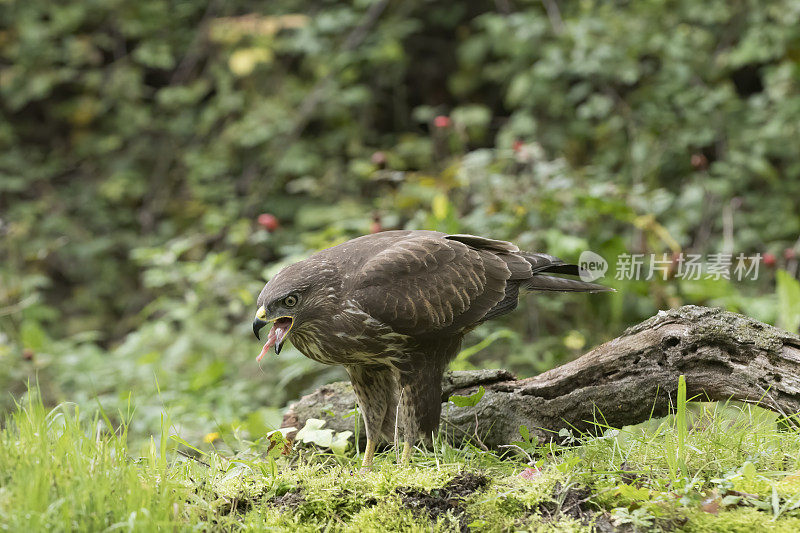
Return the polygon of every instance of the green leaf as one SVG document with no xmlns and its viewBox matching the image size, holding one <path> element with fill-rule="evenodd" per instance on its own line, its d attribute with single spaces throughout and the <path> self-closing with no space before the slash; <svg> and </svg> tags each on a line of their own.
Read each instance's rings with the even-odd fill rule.
<svg viewBox="0 0 800 533">
<path fill-rule="evenodd" d="M 464 361 L 476 353 L 486 348 L 492 344 L 497 340 L 504 338 L 513 338 L 518 337 L 518 333 L 506 328 L 495 331 L 473 346 L 462 349 L 459 353 L 456 358 L 457 361 Z"/>
<path fill-rule="evenodd" d="M 623 498 L 628 500 L 643 501 L 648 501 L 651 497 L 650 490 L 644 487 L 639 488 L 635 486 L 623 483 L 617 487 L 617 494 Z"/>
<path fill-rule="evenodd" d="M 779 310 L 778 323 L 779 327 L 794 333 L 800 328 L 800 282 L 785 270 L 778 270 L 776 273 L 776 290 L 778 297 L 778 312 Z"/>
<path fill-rule="evenodd" d="M 330 447 L 333 452 L 338 455 L 343 455 L 348 448 L 350 444 L 349 438 L 354 434 L 350 431 L 343 431 L 345 432 L 336 433 L 333 438 L 331 442 Z"/>
<path fill-rule="evenodd" d="M 727 495 L 726 496 L 722 498 L 721 502 L 722 506 L 730 506 L 737 505 L 741 500 L 741 496 Z"/>
<path fill-rule="evenodd" d="M 780 499 L 776 488 L 774 485 L 770 488 L 772 489 L 771 500 L 771 505 L 774 519 L 777 519 L 781 512 L 780 507 Z"/>
<path fill-rule="evenodd" d="M 330 447 L 333 441 L 334 432 L 330 429 L 322 429 L 326 422 L 324 420 L 309 418 L 303 428 L 296 434 L 296 439 L 304 443 L 312 443 L 322 447 Z"/>
<path fill-rule="evenodd" d="M 474 393 L 472 395 L 466 396 L 453 395 L 449 397 L 449 401 L 458 407 L 472 407 L 476 405 L 481 399 L 485 395 L 485 390 L 483 386 L 479 386 L 478 390 Z"/>
<path fill-rule="evenodd" d="M 194 446 L 189 443 L 184 439 L 177 435 L 172 434 L 174 435 L 170 435 L 170 439 L 190 449 L 203 456 L 207 455 L 207 453 Z"/>
<path fill-rule="evenodd" d="M 273 461 L 283 453 L 287 440 L 287 434 L 297 429 L 293 427 L 288 427 L 286 428 L 282 428 L 269 432 L 266 436 L 269 443 L 267 447 L 267 456 Z"/>
<path fill-rule="evenodd" d="M 756 469 L 754 464 L 750 461 L 746 461 L 743 465 L 741 469 L 742 476 L 746 481 L 751 482 L 755 479 L 756 475 Z"/>
<path fill-rule="evenodd" d="M 26 320 L 22 323 L 21 330 L 21 338 L 23 346 L 32 350 L 37 351 L 42 350 L 46 344 L 47 338 L 45 331 L 37 322 L 30 320 Z"/>
<path fill-rule="evenodd" d="M 538 445 L 539 438 L 531 435 L 529 429 L 524 425 L 520 425 L 519 432 L 522 440 L 511 441 L 509 444 L 517 446 L 526 451 L 531 451 Z"/>
</svg>

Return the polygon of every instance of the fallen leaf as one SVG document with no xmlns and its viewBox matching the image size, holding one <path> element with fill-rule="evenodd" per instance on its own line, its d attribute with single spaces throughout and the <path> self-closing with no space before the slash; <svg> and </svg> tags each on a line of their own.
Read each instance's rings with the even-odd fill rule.
<svg viewBox="0 0 800 533">
<path fill-rule="evenodd" d="M 540 468 L 534 467 L 528 467 L 517 476 L 527 480 L 531 480 L 541 475 L 542 471 Z"/>
<path fill-rule="evenodd" d="M 708 497 L 704 498 L 701 503 L 701 509 L 705 512 L 712 514 L 717 515 L 721 506 L 722 501 L 719 494 L 714 491 L 709 494 Z"/>
</svg>

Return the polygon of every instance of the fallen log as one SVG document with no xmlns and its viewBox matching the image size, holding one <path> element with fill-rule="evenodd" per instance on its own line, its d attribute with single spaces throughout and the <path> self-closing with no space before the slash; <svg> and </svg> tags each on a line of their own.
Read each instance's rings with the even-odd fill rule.
<svg viewBox="0 0 800 533">
<path fill-rule="evenodd" d="M 685 375 L 688 397 L 701 401 L 736 401 L 753 402 L 788 417 L 800 412 L 800 337 L 745 316 L 717 309 L 695 306 L 686 306 L 661 312 L 575 360 L 531 378 L 518 380 L 506 370 L 485 370 L 449 373 L 443 381 L 442 431 L 455 442 L 477 435 L 487 447 L 493 448 L 519 439 L 519 427 L 524 425 L 543 442 L 557 438 L 560 429 L 568 427 L 581 432 L 597 430 L 596 421 L 613 428 L 634 424 L 668 413 L 676 398 L 679 375 Z M 327 427 L 339 431 L 355 431 L 355 416 L 347 416 L 355 407 L 355 397 L 349 383 L 340 382 L 324 386 L 290 406 L 283 420 L 283 426 L 302 428 L 308 418 L 325 419 Z M 453 394 L 469 395 L 482 385 L 487 392 L 474 407 L 457 407 L 446 400 Z"/>
</svg>

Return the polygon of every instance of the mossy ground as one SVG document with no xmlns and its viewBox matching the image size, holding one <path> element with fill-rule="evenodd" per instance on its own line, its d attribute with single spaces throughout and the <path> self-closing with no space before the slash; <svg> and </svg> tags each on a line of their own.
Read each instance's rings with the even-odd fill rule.
<svg viewBox="0 0 800 533">
<path fill-rule="evenodd" d="M 457 449 L 439 441 L 433 449 L 416 451 L 411 467 L 398 467 L 392 447 L 379 454 L 372 471 L 360 472 L 358 456 L 296 447 L 284 455 L 278 447 L 269 452 L 265 443 L 238 442 L 238 450 L 197 452 L 183 446 L 184 455 L 171 455 L 167 429 L 135 458 L 126 444 L 125 424 L 113 433 L 102 414 L 88 419 L 70 405 L 47 411 L 34 397 L 7 419 L 0 433 L 0 530 L 15 531 L 185 530 L 212 531 L 541 531 L 800 531 L 800 439 L 796 431 L 783 427 L 774 414 L 747 406 L 688 404 L 686 432 L 677 431 L 675 416 L 592 436 L 561 434 L 561 444 L 516 443 L 518 454 L 501 457 L 466 444 Z"/>
</svg>

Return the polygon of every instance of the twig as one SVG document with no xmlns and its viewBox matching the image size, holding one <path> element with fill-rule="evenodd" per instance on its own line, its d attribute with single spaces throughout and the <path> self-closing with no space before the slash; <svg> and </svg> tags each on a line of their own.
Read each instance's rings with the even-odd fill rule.
<svg viewBox="0 0 800 533">
<path fill-rule="evenodd" d="M 212 0 L 208 5 L 200 21 L 197 25 L 197 29 L 194 37 L 187 50 L 171 76 L 169 84 L 172 85 L 183 83 L 190 72 L 198 62 L 202 56 L 200 49 L 205 37 L 208 21 L 216 12 L 221 3 L 221 0 Z"/>
<path fill-rule="evenodd" d="M 800 426 L 793 420 L 793 415 L 788 415 L 775 398 L 770 394 L 769 389 L 765 389 L 758 384 L 754 385 L 763 392 L 764 396 L 761 398 L 768 397 L 772 404 L 769 408 L 774 411 L 778 412 L 783 418 L 786 422 L 789 425 L 796 428 Z M 756 406 L 760 401 L 755 403 Z"/>
<path fill-rule="evenodd" d="M 210 468 L 210 464 L 197 457 L 187 453 L 181 450 L 176 450 L 178 454 L 190 459 L 191 459 L 209 468 Z"/>
<path fill-rule="evenodd" d="M 800 269 L 800 260 L 798 260 L 798 252 L 800 252 L 800 236 L 789 249 L 795 252 L 793 256 L 788 260 L 786 265 L 786 269 L 793 277 L 797 277 L 798 273 Z"/>
<path fill-rule="evenodd" d="M 478 444 L 483 450 L 488 452 L 489 448 L 485 445 L 478 434 L 479 421 L 478 418 L 477 412 L 475 412 L 475 426 L 474 435 Z"/>
<path fill-rule="evenodd" d="M 528 460 L 528 464 L 532 467 L 535 463 L 535 462 L 531 456 L 531 455 L 527 453 L 524 449 L 517 445 L 511 444 L 507 445 L 498 445 L 498 448 L 516 448 L 526 456 Z"/>
<path fill-rule="evenodd" d="M 725 254 L 733 254 L 734 244 L 734 215 L 736 210 L 741 204 L 741 200 L 737 198 L 733 198 L 727 205 L 723 207 L 722 217 L 723 221 L 723 244 L 722 249 Z"/>
<path fill-rule="evenodd" d="M 557 36 L 563 33 L 564 27 L 559 8 L 554 0 L 541 0 L 544 6 L 554 31 Z"/>
<path fill-rule="evenodd" d="M 23 310 L 35 302 L 37 296 L 30 296 L 14 304 L 0 309 L 0 317 L 14 314 L 18 312 Z"/>
<path fill-rule="evenodd" d="M 396 408 L 395 424 L 394 431 L 394 444 L 396 456 L 396 460 L 399 464 L 400 459 L 399 450 L 399 414 L 400 408 L 405 390 L 405 387 L 401 388 Z"/>
</svg>

